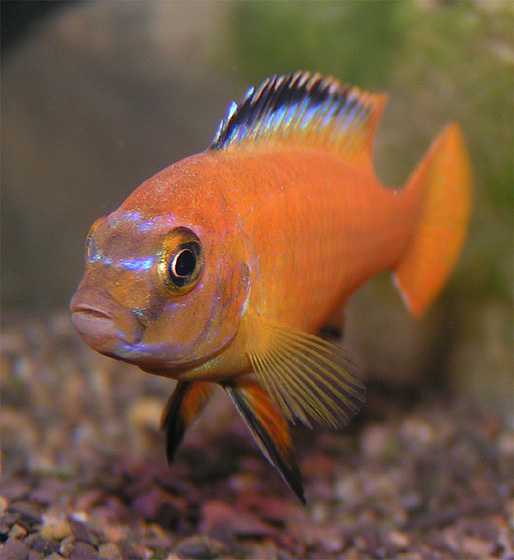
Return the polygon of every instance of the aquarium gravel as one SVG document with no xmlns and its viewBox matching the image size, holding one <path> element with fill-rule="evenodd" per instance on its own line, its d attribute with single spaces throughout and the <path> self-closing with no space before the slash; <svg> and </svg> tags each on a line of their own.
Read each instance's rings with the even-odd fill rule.
<svg viewBox="0 0 514 560">
<path fill-rule="evenodd" d="M 221 391 L 189 434 L 170 469 L 166 466 L 158 420 L 173 382 L 146 375 L 134 368 L 97 355 L 78 339 L 65 312 L 42 319 L 4 314 L 2 331 L 1 422 L 2 468 L 0 494 L 2 560 L 77 559 L 87 560 L 209 558 L 342 558 L 346 559 L 389 558 L 421 559 L 436 558 L 514 559 L 512 478 L 514 442 L 511 420 L 481 408 L 464 397 L 438 392 L 418 394 L 414 388 L 400 390 L 372 384 L 368 389 L 368 401 L 362 413 L 343 431 L 293 429 L 293 435 L 306 490 L 307 506 L 297 502 L 270 466 L 264 460 Z"/>
</svg>

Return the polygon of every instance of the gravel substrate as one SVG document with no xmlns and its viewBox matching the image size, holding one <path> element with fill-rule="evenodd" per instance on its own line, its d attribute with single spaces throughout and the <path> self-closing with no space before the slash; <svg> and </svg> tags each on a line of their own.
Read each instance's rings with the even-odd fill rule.
<svg viewBox="0 0 514 560">
<path fill-rule="evenodd" d="M 142 373 L 138 369 L 96 355 L 79 340 L 64 312 L 45 319 L 4 317 L 2 332 L 2 405 L 1 418 L 2 472 L 0 496 L 2 560 L 91 559 L 264 558 L 407 558 L 495 558 L 514 559 L 513 526 L 513 462 L 514 442 L 511 422 L 455 396 L 402 394 L 376 386 L 369 387 L 369 400 L 362 414 L 343 432 L 294 428 L 293 435 L 306 490 L 307 506 L 301 506 L 261 455 L 222 391 L 189 433 L 171 469 L 165 465 L 162 437 L 158 430 L 159 416 L 174 383 Z"/>
</svg>

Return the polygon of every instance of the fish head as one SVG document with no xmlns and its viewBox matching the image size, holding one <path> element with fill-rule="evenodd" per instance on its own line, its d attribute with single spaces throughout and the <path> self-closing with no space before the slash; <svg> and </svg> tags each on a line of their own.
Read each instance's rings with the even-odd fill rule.
<svg viewBox="0 0 514 560">
<path fill-rule="evenodd" d="M 96 221 L 87 238 L 84 276 L 71 302 L 72 321 L 86 343 L 98 352 L 139 366 L 146 371 L 155 371 L 173 377 L 173 370 L 180 371 L 200 364 L 221 352 L 236 335 L 248 292 L 248 270 L 237 254 L 237 239 L 216 229 L 216 220 L 195 223 L 190 219 L 169 214 L 155 214 L 122 206 L 118 210 Z"/>
</svg>

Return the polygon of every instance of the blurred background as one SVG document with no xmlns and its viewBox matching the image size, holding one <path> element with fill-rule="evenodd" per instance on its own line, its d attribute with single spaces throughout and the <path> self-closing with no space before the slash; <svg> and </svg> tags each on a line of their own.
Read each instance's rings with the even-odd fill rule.
<svg viewBox="0 0 514 560">
<path fill-rule="evenodd" d="M 330 74 L 364 89 L 388 92 L 389 100 L 375 148 L 376 171 L 385 185 L 402 185 L 438 131 L 451 119 L 460 122 L 469 143 L 475 183 L 475 202 L 469 237 L 462 257 L 445 292 L 423 322 L 411 321 L 387 276 L 376 279 L 355 296 L 348 308 L 345 344 L 364 375 L 389 385 L 440 386 L 471 395 L 478 403 L 509 414 L 512 408 L 513 328 L 513 4 L 511 0 L 440 1 L 428 0 L 397 2 L 381 1 L 208 2 L 2 2 L 2 305 L 5 317 L 27 316 L 43 318 L 65 310 L 82 273 L 84 240 L 91 223 L 98 217 L 116 208 L 142 181 L 177 160 L 207 148 L 228 103 L 270 75 L 302 69 Z"/>
</svg>

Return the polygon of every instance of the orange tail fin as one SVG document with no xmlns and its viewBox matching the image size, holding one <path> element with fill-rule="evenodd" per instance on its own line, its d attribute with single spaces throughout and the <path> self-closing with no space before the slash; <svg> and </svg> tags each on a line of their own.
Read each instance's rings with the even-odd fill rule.
<svg viewBox="0 0 514 560">
<path fill-rule="evenodd" d="M 212 385 L 202 382 L 191 382 L 179 381 L 168 401 L 161 418 L 161 429 L 165 431 L 166 446 L 166 455 L 169 465 L 173 460 L 176 452 L 184 436 L 186 430 L 194 421 L 198 417 L 205 407 L 212 393 Z"/>
<path fill-rule="evenodd" d="M 416 317 L 421 316 L 440 290 L 456 262 L 466 235 L 471 206 L 471 175 L 468 154 L 460 127 L 453 123 L 446 127 L 435 141 L 409 181 L 407 188 L 419 193 L 421 209 L 413 235 L 399 263 L 393 271 L 397 285 L 405 300 L 410 313 Z"/>
<path fill-rule="evenodd" d="M 303 485 L 292 444 L 287 422 L 282 414 L 276 409 L 267 393 L 255 380 L 248 379 L 238 380 L 236 385 L 227 385 L 225 388 L 250 430 L 261 450 L 271 464 L 275 466 L 286 483 L 302 503 L 306 503 L 304 495 Z"/>
</svg>

